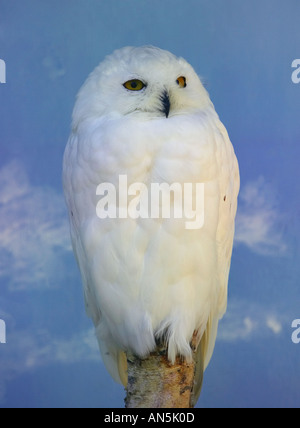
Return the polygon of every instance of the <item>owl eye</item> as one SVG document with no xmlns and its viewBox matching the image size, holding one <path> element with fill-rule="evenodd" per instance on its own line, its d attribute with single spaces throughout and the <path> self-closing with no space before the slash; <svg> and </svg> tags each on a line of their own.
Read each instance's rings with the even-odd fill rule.
<svg viewBox="0 0 300 428">
<path fill-rule="evenodd" d="M 178 85 L 182 88 L 185 88 L 187 86 L 186 79 L 184 76 L 180 76 L 176 81 Z"/>
<path fill-rule="evenodd" d="M 134 80 L 130 80 L 124 83 L 123 86 L 127 89 L 133 91 L 140 91 L 146 86 L 142 81 L 137 79 L 132 79 Z"/>
</svg>

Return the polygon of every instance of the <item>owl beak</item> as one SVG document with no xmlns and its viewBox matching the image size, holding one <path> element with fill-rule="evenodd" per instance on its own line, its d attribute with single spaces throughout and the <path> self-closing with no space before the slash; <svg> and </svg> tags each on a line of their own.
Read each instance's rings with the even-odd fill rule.
<svg viewBox="0 0 300 428">
<path fill-rule="evenodd" d="M 162 107 L 161 111 L 166 117 L 167 118 L 169 117 L 170 107 L 170 100 L 168 92 L 165 90 L 161 96 L 160 99 L 162 103 Z"/>
</svg>

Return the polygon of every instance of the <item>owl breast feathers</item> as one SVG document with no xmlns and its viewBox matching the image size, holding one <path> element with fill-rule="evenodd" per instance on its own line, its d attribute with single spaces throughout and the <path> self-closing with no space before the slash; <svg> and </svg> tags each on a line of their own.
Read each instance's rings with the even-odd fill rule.
<svg viewBox="0 0 300 428">
<path fill-rule="evenodd" d="M 212 355 L 219 321 L 226 311 L 228 279 L 231 259 L 239 182 L 238 163 L 226 130 L 220 121 L 208 94 L 194 70 L 186 61 L 158 48 L 148 46 L 139 48 L 127 47 L 115 52 L 104 60 L 89 77 L 79 93 L 73 115 L 72 131 L 64 156 L 64 189 L 69 213 L 73 246 L 82 276 L 87 312 L 94 322 L 103 360 L 112 376 L 126 385 L 126 359 L 123 352 L 129 351 L 143 357 L 155 348 L 156 338 L 163 337 L 167 341 L 169 358 L 172 363 L 178 354 L 191 359 L 190 341 L 196 330 L 203 347 L 201 368 L 205 369 Z"/>
</svg>

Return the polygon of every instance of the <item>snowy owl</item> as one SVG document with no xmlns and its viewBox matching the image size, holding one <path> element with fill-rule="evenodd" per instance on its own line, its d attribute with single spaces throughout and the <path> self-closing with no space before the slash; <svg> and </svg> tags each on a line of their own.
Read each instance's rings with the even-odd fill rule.
<svg viewBox="0 0 300 428">
<path fill-rule="evenodd" d="M 126 351 L 145 358 L 155 348 L 157 339 L 164 337 L 168 345 L 168 359 L 173 363 L 178 355 L 191 359 L 191 340 L 195 331 L 202 348 L 202 372 L 207 366 L 213 353 L 219 321 L 226 311 L 228 281 L 232 252 L 239 185 L 238 163 L 225 127 L 220 121 L 207 92 L 191 65 L 167 51 L 150 46 L 140 47 L 125 47 L 108 56 L 91 74 L 79 92 L 73 114 L 72 131 L 65 151 L 63 173 L 64 189 L 69 215 L 73 247 L 82 277 L 87 313 L 93 320 L 104 363 L 114 379 L 126 385 L 127 380 Z"/>
</svg>

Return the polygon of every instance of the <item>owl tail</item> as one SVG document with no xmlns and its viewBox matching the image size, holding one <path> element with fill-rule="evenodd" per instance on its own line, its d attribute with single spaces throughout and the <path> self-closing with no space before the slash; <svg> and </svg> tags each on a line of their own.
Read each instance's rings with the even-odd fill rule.
<svg viewBox="0 0 300 428">
<path fill-rule="evenodd" d="M 127 387 L 128 379 L 127 361 L 127 357 L 125 352 L 121 351 L 119 351 L 118 356 L 118 371 L 121 382 L 125 388 Z"/>
<path fill-rule="evenodd" d="M 193 391 L 192 390 L 191 403 L 192 407 L 194 407 L 199 399 L 203 383 L 204 373 L 211 359 L 213 352 L 215 344 L 217 333 L 219 319 L 211 316 L 210 317 L 207 324 L 206 329 L 202 336 L 199 344 L 195 353 L 193 353 L 193 357 L 195 362 L 195 381 Z"/>
</svg>

